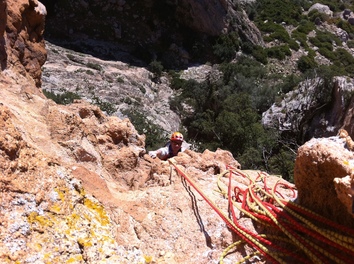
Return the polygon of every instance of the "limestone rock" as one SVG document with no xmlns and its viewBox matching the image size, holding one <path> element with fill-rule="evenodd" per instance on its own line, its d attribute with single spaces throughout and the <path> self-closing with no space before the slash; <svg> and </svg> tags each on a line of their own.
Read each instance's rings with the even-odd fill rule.
<svg viewBox="0 0 354 264">
<path fill-rule="evenodd" d="M 122 61 L 107 61 L 57 46 L 46 40 L 46 46 L 48 54 L 48 58 L 43 67 L 42 84 L 41 89 L 57 94 L 61 94 L 64 86 L 66 91 L 74 93 L 88 101 L 93 101 L 91 97 L 98 97 L 104 102 L 108 103 L 115 107 L 116 111 L 109 114 L 125 118 L 124 112 L 129 111 L 137 105 L 141 111 L 154 120 L 154 123 L 168 132 L 178 130 L 180 119 L 170 108 L 168 101 L 173 94 L 173 90 L 168 85 L 167 78 L 162 77 L 160 83 L 154 83 L 150 77 L 151 73 L 144 68 L 131 66 L 131 65 Z M 95 70 L 89 65 L 99 65 L 102 70 Z"/>
<path fill-rule="evenodd" d="M 316 3 L 314 4 L 310 7 L 308 11 L 316 10 L 321 13 L 323 13 L 331 17 L 333 16 L 333 11 L 331 11 L 329 7 L 327 5 L 319 4 L 321 3 Z"/>
<path fill-rule="evenodd" d="M 1 10 L 6 12 L 7 16 L 1 16 L 5 20 L 6 28 L 5 32 L 0 29 L 1 37 L 5 45 L 6 55 L 4 52 L 0 52 L 2 64 L 2 68 L 15 66 L 22 75 L 27 75 L 31 77 L 38 88 L 41 83 L 41 66 L 45 63 L 46 57 L 46 53 L 43 36 L 44 30 L 44 21 L 46 13 L 46 10 L 43 4 L 36 0 L 22 0 L 16 1 L 7 0 L 2 2 Z"/>
<path fill-rule="evenodd" d="M 352 92 L 354 88 L 352 80 L 342 77 L 336 77 L 332 86 L 325 90 L 321 84 L 323 80 L 316 78 L 302 82 L 297 89 L 286 94 L 282 102 L 273 104 L 270 109 L 263 113 L 262 118 L 262 123 L 267 127 L 275 127 L 279 130 L 286 133 L 291 133 L 294 131 L 302 136 L 298 142 L 305 142 L 313 137 L 334 136 L 340 128 L 347 130 L 350 136 L 354 137 L 353 116 L 353 99 Z"/>
<path fill-rule="evenodd" d="M 0 242 L 1 262 L 18 262 L 39 260 L 60 263 L 71 261 L 87 261 L 93 263 L 97 262 L 118 261 L 118 246 L 114 238 L 114 229 L 108 214 L 99 202 L 89 194 L 85 194 L 84 190 L 78 180 L 74 178 L 66 167 L 59 164 L 55 158 L 47 155 L 29 144 L 24 138 L 20 128 L 16 124 L 16 118 L 6 106 L 0 106 L 1 142 L 0 141 L 1 165 L 0 189 L 1 193 L 1 224 L 0 231 L 2 239 Z"/>
<path fill-rule="evenodd" d="M 353 149 L 348 147 L 348 142 L 353 143 L 351 139 L 340 134 L 341 135 L 327 138 L 312 139 L 299 148 L 295 164 L 294 175 L 294 180 L 298 190 L 298 203 L 322 215 L 339 223 L 354 228 L 353 222 L 352 199 L 351 185 L 353 184 L 353 176 L 354 156 Z"/>
<path fill-rule="evenodd" d="M 228 10 L 228 5 L 227 1 L 223 0 L 211 2 L 207 1 L 202 1 L 196 2 L 194 1 L 184 0 L 177 3 L 176 8 L 176 19 L 181 22 L 185 26 L 194 28 L 196 31 L 205 32 L 211 35 L 218 35 L 224 31 L 226 31 L 227 24 L 226 17 Z"/>
</svg>

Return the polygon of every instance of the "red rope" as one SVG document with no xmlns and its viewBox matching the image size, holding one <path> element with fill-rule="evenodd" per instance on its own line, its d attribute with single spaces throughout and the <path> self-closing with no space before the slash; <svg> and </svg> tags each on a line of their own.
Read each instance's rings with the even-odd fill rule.
<svg viewBox="0 0 354 264">
<path fill-rule="evenodd" d="M 292 192 L 292 198 L 296 198 L 296 193 L 295 188 L 284 182 L 277 182 L 272 188 L 268 187 L 267 179 L 268 175 L 262 172 L 258 173 L 256 178 L 253 182 L 250 177 L 239 170 L 230 166 L 226 166 L 229 170 L 228 189 L 228 205 L 231 219 L 226 216 L 198 187 L 189 177 L 178 168 L 176 164 L 169 160 L 176 170 L 178 174 L 184 178 L 202 197 L 223 220 L 230 229 L 248 244 L 263 255 L 263 257 L 273 263 L 280 263 L 270 252 L 277 252 L 293 262 L 295 259 L 297 263 L 312 263 L 312 258 L 316 258 L 323 263 L 332 263 L 330 257 L 349 264 L 354 254 L 354 249 L 351 250 L 335 242 L 314 230 L 310 227 L 295 217 L 289 210 L 293 210 L 299 216 L 306 218 L 306 221 L 314 220 L 326 225 L 333 229 L 339 230 L 349 236 L 354 237 L 354 230 L 340 225 L 284 199 L 284 197 L 279 189 L 281 187 L 288 189 Z M 259 223 L 270 226 L 279 231 L 286 231 L 289 235 L 290 241 L 295 238 L 298 244 L 302 244 L 304 249 L 310 258 L 306 259 L 304 255 L 295 250 L 291 250 L 243 227 L 239 222 L 236 213 L 234 203 L 241 203 L 241 208 L 250 215 L 259 220 Z M 249 180 L 249 187 L 243 190 L 239 187 L 232 187 L 232 175 L 240 176 Z M 262 214 L 255 211 L 250 207 L 253 203 L 264 206 L 270 215 Z M 323 252 L 322 245 L 327 245 L 326 251 L 331 253 L 327 257 Z M 290 209 L 286 210 L 279 207 L 281 204 Z M 275 201 L 278 200 L 280 204 Z"/>
</svg>

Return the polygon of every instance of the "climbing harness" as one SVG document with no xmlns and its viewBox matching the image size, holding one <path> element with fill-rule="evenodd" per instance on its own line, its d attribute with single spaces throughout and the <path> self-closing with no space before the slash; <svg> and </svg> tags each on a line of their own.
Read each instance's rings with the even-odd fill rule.
<svg viewBox="0 0 354 264">
<path fill-rule="evenodd" d="M 227 247 L 220 256 L 220 264 L 224 264 L 224 259 L 229 255 L 231 251 L 241 245 L 247 244 L 255 251 L 237 262 L 240 263 L 249 261 L 256 256 L 261 257 L 270 263 L 329 263 L 340 263 L 344 264 L 353 263 L 354 255 L 354 230 L 340 225 L 293 202 L 284 198 L 279 189 L 280 187 L 288 189 L 292 194 L 291 200 L 296 198 L 296 192 L 294 188 L 280 179 L 272 187 L 268 187 L 267 180 L 269 175 L 261 171 L 254 180 L 245 172 L 231 166 L 227 166 L 226 170 L 218 175 L 217 187 L 220 194 L 228 200 L 229 213 L 223 212 L 214 202 L 210 200 L 191 178 L 178 167 L 174 159 L 169 159 L 169 163 L 174 167 L 178 174 L 182 177 L 192 186 L 223 220 L 226 224 L 241 240 L 235 242 Z M 236 209 L 245 216 L 250 218 L 259 225 L 263 226 L 270 234 L 259 234 L 251 231 L 242 226 L 236 214 Z M 248 186 L 244 189 L 232 186 L 232 179 L 237 176 L 248 180 Z M 228 174 L 228 185 L 220 180 Z"/>
</svg>

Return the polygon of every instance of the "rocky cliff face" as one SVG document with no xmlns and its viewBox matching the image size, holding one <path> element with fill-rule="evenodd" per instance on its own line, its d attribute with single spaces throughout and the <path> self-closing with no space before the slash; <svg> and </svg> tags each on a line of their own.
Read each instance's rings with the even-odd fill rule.
<svg viewBox="0 0 354 264">
<path fill-rule="evenodd" d="M 16 67 L 23 74 L 28 74 L 39 88 L 41 81 L 40 68 L 44 63 L 46 59 L 46 51 L 44 47 L 44 41 L 43 37 L 44 29 L 44 17 L 46 14 L 46 10 L 43 4 L 35 0 L 32 1 L 12 1 L 2 1 L 1 8 L 2 27 L 0 31 L 2 38 L 3 49 L 0 53 L 1 56 L 2 68 Z M 19 17 L 18 13 L 18 9 L 19 5 L 23 11 Z"/>
<path fill-rule="evenodd" d="M 152 81 L 152 73 L 142 67 L 133 66 L 125 62 L 123 58 L 127 53 L 116 53 L 116 57 L 122 59 L 117 61 L 105 60 L 61 47 L 47 41 L 46 46 L 48 54 L 48 58 L 43 67 L 42 86 L 44 90 L 58 94 L 65 92 L 71 92 L 76 94 L 88 101 L 94 102 L 93 98 L 100 98 L 102 102 L 106 102 L 115 108 L 110 114 L 125 118 L 125 111 L 132 111 L 137 108 L 147 116 L 153 120 L 155 124 L 167 131 L 175 131 L 179 129 L 180 117 L 170 109 L 169 103 L 169 98 L 173 95 L 173 91 L 169 86 L 169 80 L 163 75 L 158 83 Z M 105 47 L 96 41 L 96 49 Z"/>
<path fill-rule="evenodd" d="M 93 1 L 42 1 L 48 8 L 48 20 L 46 28 L 47 39 L 60 40 L 61 44 L 78 49 L 85 47 L 93 54 L 103 56 L 102 52 L 96 53 L 94 45 L 90 46 L 89 39 L 113 42 L 116 47 L 111 48 L 108 55 L 114 58 L 114 54 L 120 48 L 128 51 L 147 63 L 155 59 L 162 61 L 166 67 L 184 67 L 190 63 L 201 61 L 208 61 L 212 56 L 211 39 L 229 31 L 234 30 L 254 44 L 262 44 L 263 42 L 260 32 L 254 24 L 248 20 L 247 15 L 234 5 L 232 1 L 221 0 L 217 1 L 192 1 L 188 0 L 178 1 L 147 0 L 141 1 Z"/>
<path fill-rule="evenodd" d="M 286 94 L 284 100 L 277 104 L 273 104 L 271 108 L 263 113 L 262 121 L 265 126 L 270 127 L 275 127 L 280 131 L 291 134 L 292 133 L 300 135 L 299 141 L 303 142 L 309 140 L 313 137 L 326 137 L 336 135 L 340 128 L 347 130 L 350 136 L 354 136 L 353 119 L 353 98 L 354 84 L 352 79 L 344 77 L 336 77 L 332 85 L 325 89 L 321 84 L 323 80 L 319 78 L 309 79 L 299 85 L 297 89 Z"/>
<path fill-rule="evenodd" d="M 24 26 L 15 34 L 8 31 L 22 25 L 21 19 L 32 21 L 32 15 L 38 19 L 39 2 L 26 0 L 19 1 L 8 0 L 0 2 L 1 10 L 8 16 L 1 37 L 7 42 L 10 35 L 17 45 L 3 45 L 3 68 L 0 77 L 0 238 L 0 262 L 5 263 L 157 263 L 217 263 L 225 248 L 241 238 L 232 232 L 204 199 L 176 172 L 176 168 L 165 161 L 154 160 L 144 153 L 144 135 L 139 135 L 129 120 L 105 115 L 99 108 L 84 101 L 78 101 L 68 106 L 56 105 L 53 101 L 46 99 L 36 85 L 40 84 L 41 62 L 29 64 L 37 57 L 28 53 L 36 42 L 36 52 L 43 51 L 41 58 L 45 56 L 43 41 L 35 42 L 26 39 L 34 29 Z M 279 185 L 279 177 L 266 175 L 267 188 L 279 186 L 277 190 L 286 201 L 293 197 L 292 189 L 299 193 L 298 203 L 305 205 L 314 205 L 311 200 L 323 201 L 322 206 L 311 206 L 312 210 L 327 217 L 336 216 L 335 220 L 347 227 L 352 227 L 351 194 L 349 186 L 353 183 L 353 141 L 345 133 L 330 139 L 317 139 L 315 149 L 312 142 L 300 149 L 294 176 L 299 188 L 282 180 Z M 186 173 L 213 203 L 227 214 L 228 204 L 224 194 L 228 181 L 226 176 L 230 169 L 229 165 L 239 172 L 232 177 L 231 184 L 239 190 L 247 190 L 252 182 L 260 178 L 260 172 L 239 170 L 240 165 L 229 152 L 220 149 L 215 152 L 198 153 L 188 150 L 174 159 L 178 168 Z M 235 207 L 238 224 L 256 236 L 262 232 L 278 233 L 278 229 L 269 231 L 254 224 L 249 216 Z M 235 263 L 255 251 L 249 242 L 226 255 L 225 263 Z M 311 184 L 310 196 L 307 188 L 314 178 L 322 184 Z M 306 250 L 302 257 L 311 260 L 313 256 Z M 254 263 L 265 262 L 254 256 L 250 261 Z M 290 244 L 291 252 L 302 251 Z M 18 51 L 20 46 L 26 55 Z M 284 262 L 292 263 L 288 257 Z M 339 250 L 339 257 L 345 254 Z"/>
</svg>

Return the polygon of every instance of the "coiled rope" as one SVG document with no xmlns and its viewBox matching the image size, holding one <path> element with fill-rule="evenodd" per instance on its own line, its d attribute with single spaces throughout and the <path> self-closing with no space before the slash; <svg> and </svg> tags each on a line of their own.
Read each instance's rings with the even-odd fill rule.
<svg viewBox="0 0 354 264">
<path fill-rule="evenodd" d="M 267 186 L 268 175 L 263 172 L 258 172 L 258 177 L 254 180 L 247 174 L 239 169 L 228 166 L 226 171 L 219 174 L 217 185 L 220 193 L 228 200 L 228 204 L 230 217 L 213 203 L 189 176 L 178 167 L 174 159 L 169 159 L 169 163 L 174 167 L 178 174 L 182 177 L 192 186 L 223 220 L 226 224 L 241 240 L 237 241 L 226 248 L 220 257 L 220 264 L 223 264 L 226 257 L 232 250 L 243 244 L 248 244 L 255 251 L 237 262 L 242 263 L 250 260 L 256 255 L 271 263 L 339 263 L 343 264 L 354 263 L 354 230 L 340 225 L 284 198 L 279 190 L 280 186 L 288 189 L 292 192 L 292 199 L 296 198 L 296 192 L 293 187 L 279 180 L 272 188 Z M 251 231 L 242 226 L 238 220 L 235 208 L 244 215 L 261 225 L 272 234 L 259 234 Z M 249 181 L 247 188 L 232 187 L 232 178 L 236 176 L 241 176 Z M 221 183 L 221 178 L 228 175 L 228 185 Z"/>
</svg>

